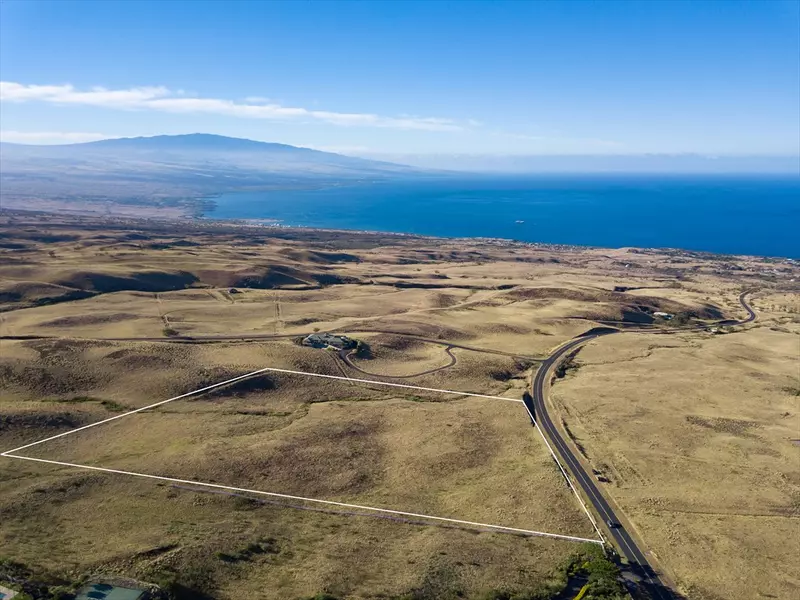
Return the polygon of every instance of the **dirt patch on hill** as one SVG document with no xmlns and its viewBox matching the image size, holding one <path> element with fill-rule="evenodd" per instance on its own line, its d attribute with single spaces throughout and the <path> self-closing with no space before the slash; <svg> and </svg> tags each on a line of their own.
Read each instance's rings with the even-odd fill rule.
<svg viewBox="0 0 800 600">
<path fill-rule="evenodd" d="M 488 323 L 478 328 L 479 331 L 483 333 L 494 334 L 519 335 L 528 335 L 532 333 L 532 329 L 530 328 L 518 325 L 513 325 L 502 323 Z"/>
<path fill-rule="evenodd" d="M 50 366 L 42 365 L 13 364 L 0 364 L 0 383 L 4 388 L 25 391 L 29 395 L 35 397 L 85 393 L 97 385 L 98 379 L 94 374 L 86 371 L 78 366 L 74 367 L 54 365 Z"/>
<path fill-rule="evenodd" d="M 183 271 L 172 272 L 152 271 L 133 272 L 129 274 L 122 275 L 115 273 L 107 273 L 79 271 L 58 277 L 56 283 L 60 285 L 87 291 L 93 291 L 101 293 L 107 293 L 123 291 L 136 291 L 159 292 L 182 289 L 198 281 L 197 275 Z"/>
<path fill-rule="evenodd" d="M 314 281 L 321 285 L 332 285 L 355 284 L 361 283 L 360 279 L 354 277 L 338 275 L 331 273 L 312 273 L 311 276 Z"/>
<path fill-rule="evenodd" d="M 305 263 L 326 264 L 331 264 L 347 262 L 360 262 L 361 258 L 353 254 L 329 252 L 290 248 L 284 248 L 277 251 L 277 253 L 297 262 Z"/>
<path fill-rule="evenodd" d="M 321 315 L 317 318 L 311 318 L 307 317 L 290 320 L 286 320 L 285 323 L 286 326 L 294 326 L 298 327 L 326 320 L 324 315 Z"/>
<path fill-rule="evenodd" d="M 437 293 L 432 297 L 431 302 L 434 307 L 447 308 L 459 303 L 460 299 L 459 297 L 452 294 L 442 293 Z"/>
<path fill-rule="evenodd" d="M 238 377 L 248 372 L 227 367 L 194 367 L 187 365 L 184 374 L 184 378 L 181 383 L 174 391 L 175 395 L 183 394 L 217 384 L 224 381 Z M 192 398 L 192 400 L 197 400 L 203 397 L 207 397 L 207 393 L 202 396 L 197 396 Z"/>
<path fill-rule="evenodd" d="M 206 270 L 197 271 L 197 275 L 202 282 L 215 287 L 230 287 L 260 289 L 272 289 L 287 287 L 329 285 L 346 282 L 349 278 L 338 276 L 333 274 L 319 273 L 282 265 L 266 265 L 232 272 L 228 271 Z"/>
<path fill-rule="evenodd" d="M 58 340 L 35 340 L 21 343 L 23 347 L 36 353 L 36 358 L 32 360 L 15 357 L 10 350 L 5 356 L 0 355 L 0 389 L 21 393 L 23 397 L 39 400 L 69 396 L 89 395 L 97 386 L 105 385 L 114 380 L 116 371 L 110 368 L 108 363 L 98 360 L 98 349 L 115 346 L 111 342 L 59 339 Z"/>
<path fill-rule="evenodd" d="M 347 327 L 348 331 L 355 333 L 360 332 L 374 332 L 390 334 L 394 332 L 437 340 L 462 341 L 467 341 L 475 338 L 476 336 L 448 326 L 414 321 L 399 320 L 385 320 L 376 328 L 376 322 L 368 321 L 353 324 Z"/>
<path fill-rule="evenodd" d="M 545 299 L 564 299 L 589 302 L 612 301 L 621 301 L 625 299 L 620 293 L 609 292 L 602 290 L 588 290 L 569 288 L 539 287 L 533 288 L 518 288 L 504 294 L 505 297 L 519 301 Z"/>
<path fill-rule="evenodd" d="M 277 385 L 276 381 L 272 378 L 266 375 L 259 375 L 234 382 L 207 392 L 198 398 L 211 400 L 220 398 L 235 397 L 241 397 L 251 393 L 263 392 L 276 389 Z"/>
<path fill-rule="evenodd" d="M 56 482 L 29 487 L 3 506 L 0 515 L 10 519 L 15 517 L 25 519 L 34 511 L 47 510 L 57 505 L 81 498 L 89 489 L 104 483 L 106 476 L 98 474 L 81 474 L 68 475 Z"/>
<path fill-rule="evenodd" d="M 140 316 L 127 313 L 113 313 L 115 314 L 97 315 L 88 314 L 84 315 L 63 317 L 41 323 L 40 326 L 45 327 L 66 327 L 88 325 L 93 325 L 122 322 L 129 320 L 135 320 L 141 318 Z"/>
<path fill-rule="evenodd" d="M 107 354 L 105 358 L 114 362 L 115 366 L 124 371 L 132 371 L 151 368 L 160 369 L 185 363 L 189 357 L 187 352 L 176 352 L 173 346 L 161 347 L 153 345 L 149 345 L 141 349 L 120 349 Z"/>
<path fill-rule="evenodd" d="M 497 448 L 491 442 L 494 436 L 491 426 L 473 421 L 456 423 L 448 434 L 448 438 L 456 445 L 454 449 L 440 453 L 435 460 L 427 461 L 420 465 L 428 477 L 448 477 L 457 469 L 475 469 L 486 465 L 491 462 L 497 453 Z"/>
<path fill-rule="evenodd" d="M 21 281 L 0 287 L 0 302 L 9 302 L 34 301 L 41 298 L 50 297 L 54 298 L 75 290 L 69 287 L 41 282 L 31 281 Z"/>
<path fill-rule="evenodd" d="M 268 456 L 258 458 L 245 469 L 244 477 L 254 472 L 270 481 L 276 489 L 290 489 L 299 494 L 319 497 L 350 496 L 368 491 L 378 485 L 382 477 L 382 458 L 384 451 L 377 434 L 382 430 L 381 422 L 375 418 L 358 422 L 339 422 L 319 423 L 312 429 L 306 429 L 279 443 Z"/>
<path fill-rule="evenodd" d="M 693 318 L 716 320 L 723 318 L 723 313 L 719 307 L 709 304 L 690 306 L 668 299 L 648 296 L 630 295 L 623 292 L 614 292 L 606 290 L 542 287 L 540 288 L 518 288 L 506 293 L 505 297 L 518 301 L 545 300 L 570 300 L 579 302 L 603 304 L 605 308 L 586 316 L 603 319 L 614 318 L 640 323 L 649 323 L 653 321 L 652 313 L 657 311 L 675 314 L 684 314 Z"/>
<path fill-rule="evenodd" d="M 388 334 L 380 334 L 370 339 L 370 348 L 374 351 L 378 352 L 382 349 L 398 351 L 411 351 L 420 350 L 429 345 L 429 343 L 410 337 Z"/>
<path fill-rule="evenodd" d="M 270 267 L 261 270 L 235 273 L 232 279 L 232 285 L 236 287 L 263 289 L 267 289 L 278 288 L 284 286 L 313 285 L 313 281 L 308 273 L 304 271 L 287 267 Z"/>
<path fill-rule="evenodd" d="M 20 282 L 0 289 L 0 304 L 6 304 L 0 310 L 11 310 L 36 306 L 41 306 L 88 298 L 96 294 L 94 292 L 70 288 L 58 285 L 39 282 Z"/>
<path fill-rule="evenodd" d="M 690 415 L 686 417 L 686 421 L 697 426 L 712 430 L 718 433 L 725 433 L 742 437 L 752 437 L 751 430 L 760 427 L 758 423 L 751 421 L 721 417 L 715 417 L 709 418 L 696 415 Z"/>
<path fill-rule="evenodd" d="M 40 229 L 34 228 L 20 230 L 18 229 L 12 232 L 0 232 L 0 239 L 22 239 L 35 242 L 48 243 L 68 242 L 80 240 L 81 236 L 76 234 L 71 234 L 43 233 Z"/>
<path fill-rule="evenodd" d="M 33 340 L 23 343 L 23 346 L 35 351 L 39 356 L 40 361 L 48 363 L 80 362 L 82 360 L 80 356 L 81 353 L 91 348 L 96 348 L 113 347 L 113 343 L 99 340 L 55 339 L 44 339 L 40 340 Z"/>
<path fill-rule="evenodd" d="M 88 419 L 83 415 L 67 412 L 49 412 L 45 413 L 41 412 L 32 413 L 6 414 L 0 414 L 0 432 L 8 431 L 29 430 L 38 430 L 50 432 L 54 430 L 61 430 L 70 429 L 81 426 L 87 423 Z"/>
</svg>

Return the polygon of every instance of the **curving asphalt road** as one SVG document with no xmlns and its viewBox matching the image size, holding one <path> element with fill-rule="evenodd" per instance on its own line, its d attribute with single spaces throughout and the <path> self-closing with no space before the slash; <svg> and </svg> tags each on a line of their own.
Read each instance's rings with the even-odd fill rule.
<svg viewBox="0 0 800 600">
<path fill-rule="evenodd" d="M 588 473 L 562 437 L 547 412 L 546 394 L 552 373 L 565 357 L 585 343 L 602 336 L 622 332 L 611 328 L 597 328 L 585 333 L 558 348 L 541 365 L 532 382 L 532 398 L 535 420 L 550 440 L 598 515 L 604 523 L 611 522 L 620 523 L 620 520 L 597 486 L 592 474 Z M 649 562 L 644 552 L 623 526 L 607 528 L 608 532 L 623 556 L 628 562 L 632 571 L 641 578 L 640 589 L 634 592 L 636 597 L 647 598 L 658 600 L 673 600 L 677 597 L 671 589 L 663 583 Z M 745 319 L 737 321 L 725 321 L 724 324 L 737 325 L 753 322 L 756 318 L 756 314 L 745 299 L 751 290 L 740 293 L 739 301 L 748 314 Z"/>
<path fill-rule="evenodd" d="M 590 340 L 617 332 L 609 329 L 581 336 L 562 346 L 543 362 L 532 383 L 532 392 L 535 420 L 549 439 L 587 498 L 603 522 L 611 521 L 619 523 L 619 519 L 596 485 L 592 475 L 587 472 L 562 437 L 548 414 L 545 401 L 547 386 L 553 370 L 569 353 Z M 642 551 L 623 527 L 609 529 L 609 534 L 635 573 L 640 576 L 649 597 L 660 600 L 670 600 L 674 597 L 669 590 L 659 579 Z"/>
<path fill-rule="evenodd" d="M 747 295 L 755 291 L 756 290 L 746 290 L 740 294 L 739 301 L 743 308 L 747 311 L 748 315 L 746 319 L 737 321 L 733 321 L 733 325 L 739 325 L 748 323 L 752 322 L 756 320 L 757 316 L 751 306 L 747 303 L 746 299 Z"/>
</svg>

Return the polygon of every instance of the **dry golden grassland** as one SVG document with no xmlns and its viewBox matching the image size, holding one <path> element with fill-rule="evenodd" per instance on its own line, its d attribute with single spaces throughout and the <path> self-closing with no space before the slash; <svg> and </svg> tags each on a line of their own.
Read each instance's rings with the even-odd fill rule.
<svg viewBox="0 0 800 600">
<path fill-rule="evenodd" d="M 592 530 L 542 445 L 532 434 L 520 404 L 486 399 L 448 399 L 432 394 L 410 397 L 371 387 L 296 375 L 274 374 L 202 396 L 172 403 L 29 449 L 25 455 L 208 482 L 590 537 Z M 53 568 L 65 563 L 85 568 L 124 557 L 132 563 L 132 574 L 145 577 L 152 565 L 137 556 L 156 547 L 170 546 L 170 564 L 182 565 L 202 555 L 214 565 L 216 553 L 234 554 L 254 539 L 280 539 L 281 556 L 236 577 L 236 585 L 268 590 L 267 597 L 295 597 L 325 589 L 366 598 L 383 591 L 397 594 L 420 583 L 426 572 L 440 562 L 471 591 L 488 588 L 499 582 L 518 587 L 544 576 L 570 549 L 568 542 L 530 541 L 507 535 L 438 528 L 429 533 L 417 525 L 377 523 L 349 524 L 354 517 L 332 515 L 324 525 L 315 513 L 310 520 L 287 514 L 291 510 L 228 496 L 197 494 L 148 481 L 120 482 L 121 477 L 50 468 L 59 478 L 19 477 L 5 485 L 3 548 L 19 559 Z M 139 364 L 139 376 L 163 382 L 159 397 L 183 391 L 188 380 L 168 381 L 184 361 L 197 386 L 204 370 L 223 380 L 233 374 L 231 363 L 246 349 L 255 360 L 293 367 L 326 367 L 287 358 L 287 348 L 216 347 L 226 363 L 213 365 L 208 347 L 163 345 L 158 348 L 178 351 L 171 365 L 154 347 L 116 344 L 102 350 L 118 359 L 155 356 L 163 366 Z M 113 414 L 98 401 L 53 403 L 49 419 L 71 419 L 72 427 Z M 45 423 L 36 400 L 19 398 L 17 419 L 32 428 L 60 430 L 61 423 Z M 159 498 L 174 520 L 178 505 L 209 504 L 198 516 L 184 512 L 185 523 L 140 521 L 156 508 Z M 526 559 L 538 565 L 523 573 L 513 570 L 498 578 L 497 569 L 517 543 L 522 554 L 514 559 L 521 570 Z M 368 552 L 387 552 L 386 564 L 373 573 L 368 565 L 355 563 Z M 337 560 L 324 556 L 333 547 L 360 546 L 360 536 L 371 530 L 362 548 Z M 86 351 L 79 344 L 56 350 L 64 363 L 78 362 Z M 113 536 L 98 533 L 108 518 L 139 529 L 129 541 L 120 524 L 111 524 Z M 17 434 L 1 436 L 6 447 L 34 439 L 23 425 Z M 77 518 L 91 516 L 96 501 L 104 507 L 97 524 L 84 529 Z M 385 578 L 389 557 L 397 558 L 408 543 L 412 545 L 392 576 Z M 222 560 L 218 584 L 225 597 L 237 597 L 234 591 L 224 594 L 229 568 Z M 46 555 L 30 540 L 50 528 Z M 98 398 L 115 397 L 107 388 L 80 388 Z M 357 566 L 369 574 L 365 582 L 348 571 Z M 344 582 L 326 579 L 332 571 L 343 571 Z M 240 522 L 259 523 L 253 534 Z M 226 531 L 235 525 L 242 529 L 235 536 Z M 300 555 L 290 551 L 297 543 L 304 549 Z M 95 354 L 89 365 L 105 363 Z M 447 546 L 459 546 L 449 559 Z M 301 525 L 295 539 L 292 523 Z M 111 372 L 106 364 L 97 371 Z"/>
<path fill-rule="evenodd" d="M 782 316 L 765 310 L 756 324 L 726 335 L 696 333 L 665 336 L 635 334 L 612 336 L 589 344 L 578 356 L 575 370 L 554 388 L 554 406 L 583 451 L 586 461 L 609 481 L 603 487 L 618 504 L 646 543 L 668 568 L 689 598 L 709 599 L 794 598 L 800 591 L 800 569 L 796 558 L 800 552 L 800 431 L 798 363 L 800 359 L 800 326 L 796 319 L 788 324 Z M 757 297 L 753 305 L 765 307 L 782 295 Z"/>
<path fill-rule="evenodd" d="M 610 481 L 604 486 L 663 567 L 691 598 L 752 598 L 750 590 L 789 599 L 799 579 L 787 541 L 798 523 L 797 368 L 798 332 L 794 266 L 784 261 L 707 256 L 688 253 L 543 247 L 509 243 L 242 227 L 17 215 L 0 215 L 0 442 L 6 450 L 267 366 L 520 398 L 540 360 L 561 343 L 602 323 L 627 325 L 651 321 L 654 310 L 680 314 L 696 324 L 745 316 L 737 298 L 743 289 L 758 288 L 759 321 L 721 336 L 698 330 L 677 333 L 629 333 L 601 338 L 588 345 L 555 389 L 554 406 L 594 468 Z M 28 449 L 29 456 L 589 537 L 589 525 L 519 403 L 327 380 L 301 375 L 268 373 L 256 379 L 174 402 Z M 204 492 L 168 483 L 1 458 L 0 469 L 0 544 L 3 556 L 74 578 L 94 572 L 150 580 L 171 571 L 217 598 L 304 598 L 324 590 L 340 598 L 476 598 L 491 589 L 532 590 L 554 579 L 554 569 L 574 550 L 570 542 L 342 514 L 348 510 L 313 511 L 303 502 Z M 297 340 L 312 331 L 339 331 L 369 345 L 346 362 L 334 352 L 303 347 Z"/>
<path fill-rule="evenodd" d="M 145 473 L 588 537 L 592 530 L 542 444 L 533 434 L 520 403 L 419 392 L 412 396 L 381 387 L 275 373 L 203 395 L 181 400 L 28 449 L 24 455 Z M 229 496 L 202 494 L 149 481 L 122 481 L 120 477 L 18 462 L 2 484 L 4 524 L 0 531 L 4 551 L 16 559 L 48 568 L 102 569 L 147 579 L 157 567 L 187 568 L 197 563 L 210 570 L 221 597 L 238 598 L 236 589 L 249 589 L 248 597 L 301 597 L 325 589 L 351 597 L 397 594 L 422 585 L 447 586 L 473 593 L 499 586 L 522 588 L 539 583 L 571 551 L 571 543 L 439 527 L 429 532 L 419 525 L 349 516 L 292 515 L 290 509 Z M 265 365 L 337 375 L 336 359 L 328 353 L 283 342 L 204 345 L 37 340 L 3 342 L 6 426 L 0 433 L 0 441 L 7 449 L 240 374 Z M 232 565 L 215 557 L 233 555 L 257 540 L 278 540 L 275 553 L 248 565 Z M 477 361 L 465 349 L 457 370 L 510 372 L 519 368 L 511 357 L 491 357 Z M 485 374 L 479 392 L 504 393 L 508 385 Z M 380 554 L 379 564 L 363 563 L 365 555 Z M 435 386 L 435 374 L 419 383 Z"/>
</svg>

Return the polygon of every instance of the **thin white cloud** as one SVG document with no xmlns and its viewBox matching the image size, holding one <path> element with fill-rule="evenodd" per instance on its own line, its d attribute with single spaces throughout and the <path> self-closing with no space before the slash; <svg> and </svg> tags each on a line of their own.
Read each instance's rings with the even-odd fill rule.
<svg viewBox="0 0 800 600">
<path fill-rule="evenodd" d="M 240 102 L 224 99 L 195 97 L 163 87 L 140 87 L 118 90 L 95 87 L 85 91 L 76 90 L 73 85 L 29 85 L 12 82 L 0 81 L 0 101 L 17 103 L 28 102 L 42 102 L 61 105 L 79 105 L 128 110 L 151 110 L 173 113 L 203 113 L 254 119 L 320 121 L 337 125 L 435 131 L 459 131 L 469 126 L 449 119 L 409 116 L 391 117 L 368 113 L 345 113 L 284 106 L 271 102 L 258 102 L 256 97 Z"/>
<path fill-rule="evenodd" d="M 0 141 L 13 143 L 28 144 L 57 144 L 89 142 L 118 137 L 99 133 L 81 132 L 56 132 L 38 131 L 32 132 L 28 131 L 0 130 Z"/>
<path fill-rule="evenodd" d="M 535 142 L 540 143 L 546 146 L 566 147 L 573 146 L 587 150 L 612 149 L 622 149 L 624 145 L 615 141 L 596 138 L 569 137 L 561 136 L 543 136 L 523 134 L 504 131 L 492 131 L 491 135 L 497 137 Z"/>
</svg>

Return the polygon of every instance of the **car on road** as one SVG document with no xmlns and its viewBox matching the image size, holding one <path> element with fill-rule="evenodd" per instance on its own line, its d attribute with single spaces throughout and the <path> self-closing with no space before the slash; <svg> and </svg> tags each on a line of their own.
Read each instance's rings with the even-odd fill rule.
<svg viewBox="0 0 800 600">
<path fill-rule="evenodd" d="M 607 526 L 611 529 L 615 529 L 621 527 L 620 523 L 616 521 L 610 519 L 606 521 Z"/>
</svg>

